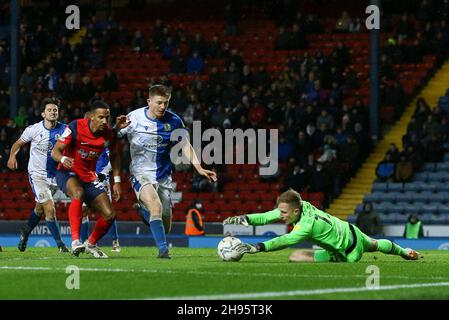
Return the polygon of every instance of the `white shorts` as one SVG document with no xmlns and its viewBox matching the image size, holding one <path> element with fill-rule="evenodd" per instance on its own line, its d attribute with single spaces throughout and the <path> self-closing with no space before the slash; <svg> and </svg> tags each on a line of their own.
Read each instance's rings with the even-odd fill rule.
<svg viewBox="0 0 449 320">
<path fill-rule="evenodd" d="M 56 183 L 56 178 L 52 178 L 44 177 L 36 175 L 29 175 L 28 178 L 34 194 L 35 194 L 35 201 L 42 204 L 48 201 L 53 201 L 53 195 L 58 191 L 58 187 Z"/>
<path fill-rule="evenodd" d="M 106 179 L 101 182 L 101 183 L 111 202 L 112 204 L 112 197 L 111 192 L 110 183 L 109 179 Z M 87 207 L 87 204 L 83 202 L 83 207 Z"/>
<path fill-rule="evenodd" d="M 162 205 L 162 215 L 167 216 L 172 216 L 172 207 L 171 194 L 173 189 L 173 185 L 171 175 L 160 181 L 153 181 L 144 175 L 140 175 L 136 176 L 132 175 L 130 177 L 131 184 L 136 195 L 137 199 L 141 205 L 149 211 L 140 200 L 140 193 L 142 189 L 145 185 L 150 184 L 154 187 L 158 195 Z"/>
</svg>

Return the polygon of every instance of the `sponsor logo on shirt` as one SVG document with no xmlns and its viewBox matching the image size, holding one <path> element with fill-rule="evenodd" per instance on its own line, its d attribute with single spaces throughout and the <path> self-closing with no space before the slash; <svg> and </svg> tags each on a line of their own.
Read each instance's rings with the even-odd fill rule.
<svg viewBox="0 0 449 320">
<path fill-rule="evenodd" d="M 95 151 L 86 151 L 82 149 L 79 149 L 78 152 L 81 156 L 81 158 L 86 159 L 97 159 L 100 155 L 100 153 Z"/>
</svg>

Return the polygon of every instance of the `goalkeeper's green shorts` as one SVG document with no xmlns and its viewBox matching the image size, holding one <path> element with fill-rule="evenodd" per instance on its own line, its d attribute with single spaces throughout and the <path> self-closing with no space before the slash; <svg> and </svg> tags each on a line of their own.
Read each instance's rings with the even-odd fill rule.
<svg viewBox="0 0 449 320">
<path fill-rule="evenodd" d="M 358 227 L 351 225 L 356 238 L 356 242 L 351 251 L 340 253 L 342 252 L 333 252 L 325 250 L 316 250 L 314 253 L 314 262 L 356 262 L 360 260 L 364 252 L 368 251 L 372 244 L 372 239 L 368 236 L 363 233 Z M 354 239 L 352 232 L 351 233 L 351 244 L 353 243 Z"/>
</svg>

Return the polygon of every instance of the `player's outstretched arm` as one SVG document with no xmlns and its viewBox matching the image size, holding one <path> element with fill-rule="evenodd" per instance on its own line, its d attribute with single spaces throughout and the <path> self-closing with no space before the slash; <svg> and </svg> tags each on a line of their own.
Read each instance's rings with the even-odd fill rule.
<svg viewBox="0 0 449 320">
<path fill-rule="evenodd" d="M 12 146 L 10 151 L 10 155 L 7 163 L 7 167 L 12 170 L 16 170 L 18 167 L 16 156 L 17 154 L 20 150 L 20 148 L 26 144 L 23 140 L 19 138 Z"/>
<path fill-rule="evenodd" d="M 228 224 L 240 225 L 249 226 L 249 224 L 246 216 L 244 215 L 240 215 L 242 216 L 235 216 L 226 218 L 223 222 L 223 225 Z"/>
<path fill-rule="evenodd" d="M 125 115 L 121 115 L 116 117 L 116 122 L 113 128 L 117 132 L 127 127 L 128 127 L 131 122 L 129 117 Z"/>
<path fill-rule="evenodd" d="M 121 160 L 117 146 L 116 142 L 112 147 L 110 156 L 111 160 L 111 165 L 114 179 L 113 190 L 113 197 L 115 201 L 119 201 L 120 200 L 121 192 L 121 181 L 120 172 L 121 164 Z"/>
<path fill-rule="evenodd" d="M 69 169 L 73 166 L 74 162 L 74 159 L 63 155 L 63 152 L 67 145 L 58 141 L 57 141 L 54 147 L 51 152 L 51 155 L 54 160 L 59 163 L 59 162 L 62 163 L 65 168 Z"/>
<path fill-rule="evenodd" d="M 213 171 L 204 169 L 201 165 L 192 146 L 189 141 L 185 138 L 184 143 L 184 144 L 182 148 L 183 153 L 196 169 L 199 175 L 206 177 L 209 181 L 213 181 L 213 182 L 217 181 L 217 176 L 215 172 Z"/>
<path fill-rule="evenodd" d="M 254 254 L 260 252 L 265 251 L 265 248 L 263 243 L 259 243 L 254 245 L 242 242 L 243 243 L 240 243 L 233 248 L 235 250 L 240 254 L 246 254 L 246 253 L 250 254 Z"/>
</svg>

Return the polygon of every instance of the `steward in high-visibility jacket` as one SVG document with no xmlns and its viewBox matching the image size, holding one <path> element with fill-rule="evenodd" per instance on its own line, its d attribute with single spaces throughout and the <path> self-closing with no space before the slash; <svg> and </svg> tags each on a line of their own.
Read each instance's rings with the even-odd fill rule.
<svg viewBox="0 0 449 320">
<path fill-rule="evenodd" d="M 424 235 L 422 223 L 415 215 L 411 215 L 409 218 L 404 231 L 404 237 L 408 239 L 415 239 L 422 238 Z"/>
<path fill-rule="evenodd" d="M 202 217 L 200 213 L 197 209 L 193 208 L 188 211 L 186 218 L 185 234 L 188 236 L 200 236 L 205 234 L 204 225 Z"/>
</svg>

